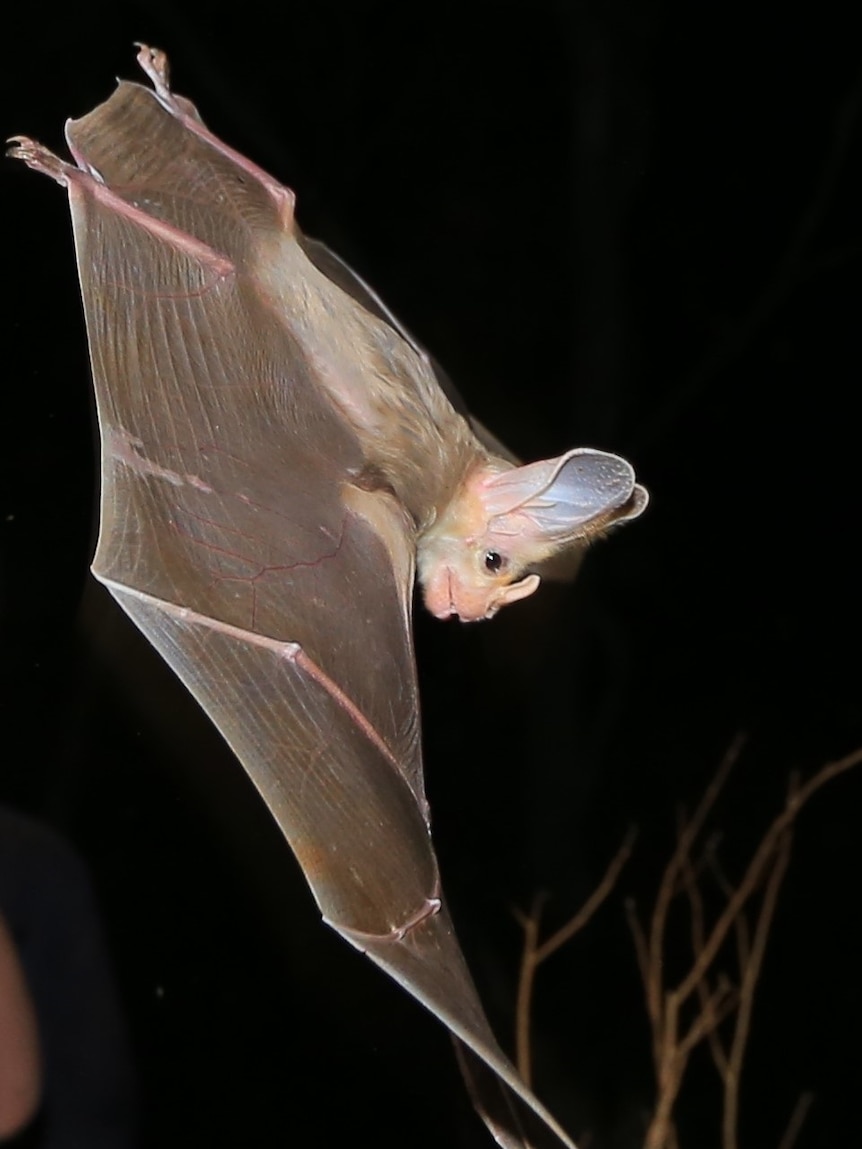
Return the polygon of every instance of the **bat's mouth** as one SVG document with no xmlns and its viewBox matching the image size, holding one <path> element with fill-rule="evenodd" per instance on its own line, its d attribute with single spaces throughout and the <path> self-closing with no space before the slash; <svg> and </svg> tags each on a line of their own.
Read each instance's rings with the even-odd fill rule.
<svg viewBox="0 0 862 1149">
<path fill-rule="evenodd" d="M 442 621 L 455 617 L 459 617 L 455 602 L 455 589 L 453 583 L 453 573 L 451 567 L 447 566 L 444 572 L 424 587 L 424 594 L 425 604 L 430 613 L 436 618 Z"/>
<path fill-rule="evenodd" d="M 437 587 L 432 588 L 430 593 L 426 594 L 426 605 L 433 616 L 442 621 L 454 619 L 467 623 L 479 621 L 493 614 L 495 610 L 488 613 L 487 604 L 483 604 L 481 611 L 462 601 L 463 593 L 452 567 L 446 566 L 444 574 L 441 574 Z"/>
</svg>

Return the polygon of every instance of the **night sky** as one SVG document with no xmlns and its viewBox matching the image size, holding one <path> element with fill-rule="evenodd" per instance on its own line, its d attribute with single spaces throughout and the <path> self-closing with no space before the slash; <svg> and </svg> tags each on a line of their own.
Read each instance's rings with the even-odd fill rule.
<svg viewBox="0 0 862 1149">
<path fill-rule="evenodd" d="M 481 627 L 437 623 L 416 607 L 428 790 L 447 897 L 489 1016 L 510 1049 L 521 937 L 513 912 L 543 892 L 546 928 L 561 926 L 593 889 L 630 825 L 639 828 L 633 857 L 593 923 L 539 973 L 535 1013 L 536 1089 L 565 1126 L 595 1149 L 639 1149 L 653 1096 L 650 1033 L 623 901 L 632 896 L 645 920 L 675 841 L 679 808 L 693 809 L 734 737 L 746 743 L 706 828 L 733 883 L 784 800 L 788 780 L 862 747 L 859 460 L 862 59 L 846 5 L 778 15 L 770 4 L 693 6 L 676 2 L 394 4 L 247 1 L 225 18 L 187 4 L 90 5 L 55 18 L 35 3 L 4 19 L 2 136 L 25 133 L 61 150 L 63 123 L 109 96 L 115 75 L 135 78 L 135 39 L 168 51 L 175 90 L 193 99 L 211 129 L 297 191 L 299 223 L 354 265 L 449 372 L 473 412 L 525 460 L 586 444 L 628 456 L 653 496 L 648 514 L 593 549 L 576 584 L 551 586 Z M 141 1096 L 142 1147 L 399 1146 L 479 1149 L 492 1143 L 470 1110 L 444 1029 L 323 925 L 296 863 L 242 771 L 182 689 L 86 571 L 95 541 L 95 427 L 68 214 L 61 191 L 7 160 L 2 175 L 3 367 L 0 611 L 2 642 L 0 800 L 55 827 L 90 866 L 127 1022 Z M 862 766 L 816 794 L 800 818 L 758 989 L 744 1079 L 740 1146 L 776 1146 L 800 1094 L 815 1094 L 797 1149 L 859 1142 L 862 933 L 857 928 Z M 678 1106 L 680 1149 L 719 1149 L 720 1093 L 706 1052 L 696 1056 Z M 689 961 L 689 920 L 673 915 L 664 958 L 671 978 Z M 721 907 L 721 893 L 704 873 L 708 912 Z M 718 963 L 732 972 L 732 945 Z"/>
</svg>

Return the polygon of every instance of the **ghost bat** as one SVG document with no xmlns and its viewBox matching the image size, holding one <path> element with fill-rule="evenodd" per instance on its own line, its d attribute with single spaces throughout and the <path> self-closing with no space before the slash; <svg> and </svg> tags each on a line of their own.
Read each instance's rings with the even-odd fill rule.
<svg viewBox="0 0 862 1149">
<path fill-rule="evenodd" d="M 11 153 L 67 187 L 96 394 L 101 443 L 101 520 L 93 572 L 192 692 L 243 764 L 297 856 L 325 921 L 387 972 L 451 1029 L 473 1100 L 497 1141 L 507 1149 L 574 1144 L 518 1076 L 490 1031 L 444 906 L 423 786 L 418 698 L 411 632 L 414 572 L 431 613 L 475 622 L 534 592 L 548 560 L 641 513 L 648 498 L 625 459 L 585 447 L 523 467 L 504 455 L 435 373 L 432 361 L 368 286 L 324 246 L 304 236 L 294 220 L 294 194 L 208 132 L 192 103 L 170 91 L 165 54 L 142 46 L 138 59 L 153 87 L 121 82 L 107 102 L 65 128 L 73 164 L 20 136 Z"/>
</svg>

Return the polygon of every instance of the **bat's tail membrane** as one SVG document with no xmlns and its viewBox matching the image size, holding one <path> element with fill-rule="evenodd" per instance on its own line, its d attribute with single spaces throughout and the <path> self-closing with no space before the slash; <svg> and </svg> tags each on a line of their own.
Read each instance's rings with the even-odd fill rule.
<svg viewBox="0 0 862 1149">
<path fill-rule="evenodd" d="M 459 1064 L 475 1107 L 502 1149 L 578 1149 L 570 1138 L 524 1082 L 495 1039 L 481 1005 L 445 906 L 440 912 L 425 917 L 401 939 L 366 943 L 363 947 L 366 954 L 448 1026 L 455 1037 Z"/>
</svg>

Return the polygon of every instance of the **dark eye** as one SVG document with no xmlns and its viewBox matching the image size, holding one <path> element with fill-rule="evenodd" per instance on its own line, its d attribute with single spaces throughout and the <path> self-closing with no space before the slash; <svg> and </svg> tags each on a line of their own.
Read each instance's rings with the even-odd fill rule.
<svg viewBox="0 0 862 1149">
<path fill-rule="evenodd" d="M 506 559 L 499 553 L 495 551 L 487 551 L 484 556 L 484 564 L 488 572 L 497 573 L 504 569 L 507 564 Z"/>
</svg>

